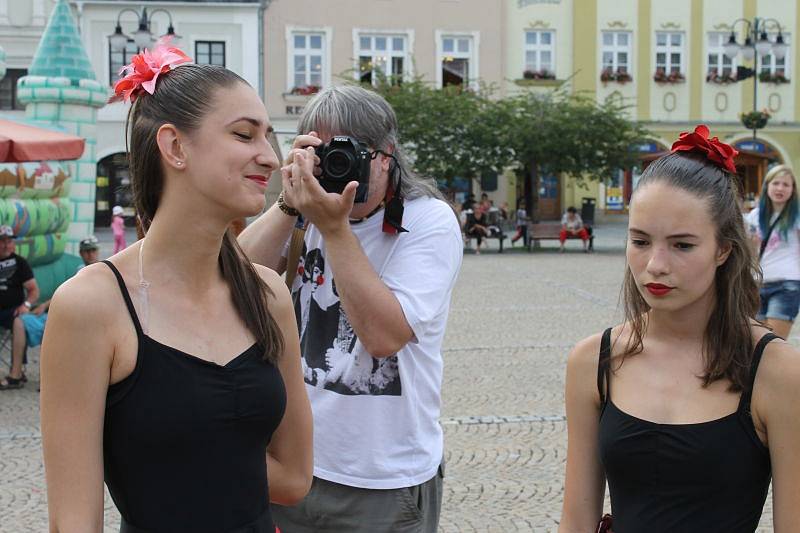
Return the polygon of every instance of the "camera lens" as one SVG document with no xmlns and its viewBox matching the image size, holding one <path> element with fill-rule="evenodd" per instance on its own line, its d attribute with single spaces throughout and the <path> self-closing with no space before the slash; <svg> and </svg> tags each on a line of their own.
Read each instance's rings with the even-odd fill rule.
<svg viewBox="0 0 800 533">
<path fill-rule="evenodd" d="M 325 176 L 331 179 L 340 179 L 345 178 L 349 175 L 354 163 L 354 159 L 351 154 L 343 150 L 333 150 L 326 155 L 323 169 Z"/>
</svg>

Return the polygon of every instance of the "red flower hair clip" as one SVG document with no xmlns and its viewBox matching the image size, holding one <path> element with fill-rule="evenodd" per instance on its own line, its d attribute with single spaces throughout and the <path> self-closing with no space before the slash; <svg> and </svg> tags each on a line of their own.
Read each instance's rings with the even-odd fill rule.
<svg viewBox="0 0 800 533">
<path fill-rule="evenodd" d="M 686 151 L 693 151 L 703 153 L 709 160 L 732 174 L 736 174 L 736 168 L 734 162 L 734 158 L 739 152 L 734 148 L 728 144 L 719 141 L 718 137 L 709 138 L 709 128 L 702 124 L 697 126 L 693 133 L 685 132 L 681 133 L 678 140 L 672 146 L 671 152 Z"/>
<path fill-rule="evenodd" d="M 165 37 L 158 40 L 152 49 L 146 49 L 132 58 L 132 62 L 120 70 L 119 74 L 124 77 L 117 81 L 114 87 L 115 94 L 108 102 L 125 101 L 134 101 L 143 90 L 154 95 L 157 80 L 159 75 L 168 72 L 174 67 L 192 60 L 185 53 L 176 47 L 168 45 L 172 37 Z"/>
</svg>

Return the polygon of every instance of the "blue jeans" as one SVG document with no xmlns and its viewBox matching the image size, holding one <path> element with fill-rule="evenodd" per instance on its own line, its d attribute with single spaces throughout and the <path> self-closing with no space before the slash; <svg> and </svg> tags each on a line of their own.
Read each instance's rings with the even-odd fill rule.
<svg viewBox="0 0 800 533">
<path fill-rule="evenodd" d="M 784 280 L 782 281 L 768 282 L 763 284 L 760 290 L 761 303 L 759 312 L 756 318 L 762 321 L 769 318 L 793 322 L 798 313 L 800 306 L 800 280 Z"/>
</svg>

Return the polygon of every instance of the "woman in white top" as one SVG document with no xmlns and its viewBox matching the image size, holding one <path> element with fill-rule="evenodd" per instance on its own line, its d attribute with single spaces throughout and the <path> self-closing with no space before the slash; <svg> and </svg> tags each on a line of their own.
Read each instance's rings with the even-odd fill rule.
<svg viewBox="0 0 800 533">
<path fill-rule="evenodd" d="M 779 165 L 772 168 L 765 177 L 758 207 L 752 210 L 745 218 L 751 234 L 759 247 L 760 263 L 763 274 L 763 283 L 760 291 L 761 305 L 757 318 L 767 323 L 779 337 L 787 338 L 800 306 L 800 217 L 798 217 L 798 201 L 796 181 L 792 172 L 786 165 Z"/>
</svg>

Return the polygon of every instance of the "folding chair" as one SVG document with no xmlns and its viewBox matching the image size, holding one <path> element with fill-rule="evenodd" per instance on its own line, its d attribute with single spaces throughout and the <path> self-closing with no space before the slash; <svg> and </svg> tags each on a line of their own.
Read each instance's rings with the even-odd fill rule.
<svg viewBox="0 0 800 533">
<path fill-rule="evenodd" d="M 12 333 L 10 329 L 0 328 L 0 367 L 6 369 L 10 369 L 11 364 L 12 346 Z"/>
</svg>

